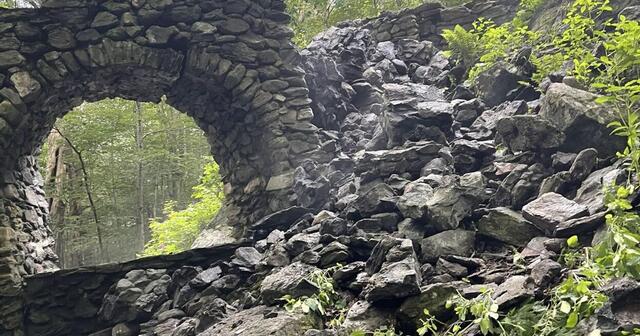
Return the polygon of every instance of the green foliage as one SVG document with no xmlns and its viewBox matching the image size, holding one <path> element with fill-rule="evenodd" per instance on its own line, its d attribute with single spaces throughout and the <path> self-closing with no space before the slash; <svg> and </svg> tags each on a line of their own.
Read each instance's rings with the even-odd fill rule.
<svg viewBox="0 0 640 336">
<path fill-rule="evenodd" d="M 624 276 L 630 276 L 640 280 L 640 216 L 634 211 L 629 199 L 632 194 L 638 189 L 632 185 L 626 186 L 612 186 L 606 196 L 609 212 L 606 217 L 607 228 L 607 232 L 603 240 L 595 249 L 595 253 L 598 263 L 606 267 L 611 276 L 619 277 Z"/>
<path fill-rule="evenodd" d="M 472 68 L 469 73 L 469 79 L 477 78 L 479 74 L 488 69 L 498 62 L 514 55 L 526 45 L 530 45 L 538 38 L 537 34 L 531 31 L 525 26 L 518 26 L 511 24 L 505 24 L 497 27 L 492 21 L 479 19 L 474 25 L 475 28 L 481 35 L 480 39 L 483 52 L 479 59 L 479 63 Z"/>
<path fill-rule="evenodd" d="M 204 167 L 204 172 L 200 183 L 194 187 L 192 196 L 195 202 L 183 210 L 175 211 L 175 202 L 171 201 L 165 204 L 165 220 L 152 220 L 149 225 L 152 235 L 151 239 L 147 244 L 143 253 L 144 256 L 176 253 L 189 249 L 194 241 L 205 226 L 214 218 L 221 206 L 224 197 L 222 183 L 218 172 L 219 168 L 215 162 L 211 162 Z"/>
<path fill-rule="evenodd" d="M 445 52 L 449 56 L 453 56 L 465 65 L 470 66 L 474 65 L 480 58 L 484 51 L 484 47 L 480 40 L 480 34 L 473 29 L 472 30 L 468 30 L 457 24 L 453 29 L 445 29 L 442 34 L 443 37 L 448 44 L 449 50 Z"/>
<path fill-rule="evenodd" d="M 438 331 L 440 323 L 435 317 L 431 315 L 430 311 L 428 309 L 424 309 L 422 313 L 426 316 L 420 320 L 422 325 L 418 328 L 417 332 L 419 336 L 423 336 L 428 333 L 434 336 Z"/>
<path fill-rule="evenodd" d="M 371 17 L 377 16 L 384 11 L 393 11 L 418 6 L 424 2 L 420 0 L 308 0 L 287 0 L 286 4 L 291 18 L 291 26 L 294 31 L 295 35 L 293 40 L 298 46 L 303 47 L 307 46 L 313 37 L 324 30 L 342 21 Z M 449 0 L 457 3 L 461 0 Z"/>
<path fill-rule="evenodd" d="M 561 53 L 553 52 L 555 53 L 550 53 L 539 56 L 535 54 L 533 54 L 530 60 L 533 65 L 535 66 L 536 70 L 532 77 L 532 81 L 535 83 L 540 83 L 550 74 L 556 71 L 560 70 L 565 62 L 565 56 Z"/>
<path fill-rule="evenodd" d="M 522 26 L 526 25 L 534 13 L 544 5 L 549 0 L 521 0 L 519 6 L 518 11 L 514 20 L 514 25 L 518 26 Z"/>
<path fill-rule="evenodd" d="M 506 331 L 500 319 L 499 306 L 492 297 L 493 291 L 487 288 L 483 288 L 481 293 L 476 297 L 472 299 L 467 299 L 460 295 L 456 295 L 446 303 L 447 308 L 453 307 L 458 318 L 457 322 L 450 326 L 447 335 L 456 336 L 466 335 L 469 329 L 475 326 L 479 326 L 482 335 L 506 335 Z"/>
<path fill-rule="evenodd" d="M 424 311 L 425 318 L 421 319 L 421 325 L 417 331 L 418 335 L 461 336 L 467 335 L 472 329 L 479 328 L 482 335 L 516 335 L 516 333 L 525 330 L 517 324 L 521 322 L 511 316 L 511 317 L 500 314 L 498 305 L 493 298 L 493 291 L 484 287 L 479 295 L 471 299 L 467 299 L 459 293 L 445 303 L 448 309 L 453 308 L 458 319 L 449 325 L 442 331 L 438 330 L 446 324 L 434 318 L 426 308 Z"/>
<path fill-rule="evenodd" d="M 442 35 L 449 45 L 449 53 L 470 69 L 468 76 L 471 80 L 497 62 L 510 59 L 524 46 L 530 46 L 534 49 L 530 60 L 537 70 L 531 79 L 538 84 L 551 73 L 560 69 L 566 61 L 570 61 L 573 67 L 568 70 L 582 83 L 589 84 L 594 80 L 594 71 L 598 69 L 607 69 L 599 72 L 604 78 L 622 74 L 637 75 L 640 28 L 637 21 L 630 21 L 621 16 L 618 23 L 606 22 L 602 25 L 598 24 L 599 19 L 606 13 L 612 10 L 608 0 L 577 0 L 572 3 L 566 16 L 562 21 L 565 28 L 555 35 L 545 36 L 529 30 L 527 23 L 533 13 L 545 3 L 543 0 L 527 0 L 520 3 L 518 15 L 510 22 L 497 26 L 490 21 L 480 18 L 469 31 L 459 26 L 444 31 Z M 603 43 L 608 55 L 598 59 L 594 54 L 594 50 Z M 615 30 L 613 34 L 607 32 L 602 26 Z M 633 68 L 637 72 L 629 72 Z"/>
<path fill-rule="evenodd" d="M 581 320 L 590 316 L 607 301 L 607 297 L 598 290 L 608 279 L 604 268 L 592 259 L 589 248 L 584 248 L 584 257 L 582 265 L 576 270 L 571 271 L 566 279 L 553 289 L 552 296 L 550 303 L 545 307 L 544 312 L 534 327 L 536 335 L 547 336 L 574 335 L 573 331 L 577 325 Z"/>
<path fill-rule="evenodd" d="M 377 329 L 373 332 L 372 336 L 399 336 L 402 334 L 396 333 L 396 332 L 394 328 L 390 328 L 382 327 L 384 328 Z"/>
<path fill-rule="evenodd" d="M 472 80 L 482 72 L 491 67 L 497 62 L 513 56 L 526 45 L 532 45 L 541 37 L 537 33 L 530 31 L 526 23 L 534 11 L 544 4 L 546 0 L 527 0 L 521 2 L 518 14 L 512 21 L 499 26 L 491 20 L 480 18 L 474 23 L 472 29 L 468 30 L 457 24 L 453 29 L 445 29 L 442 34 L 449 47 L 448 55 L 453 57 L 470 69 L 468 76 Z"/>
<path fill-rule="evenodd" d="M 597 43 L 606 39 L 608 35 L 602 30 L 598 29 L 598 20 L 604 13 L 612 10 L 608 0 L 575 0 L 570 8 L 568 13 L 563 23 L 566 27 L 559 36 L 554 37 L 553 43 L 562 53 L 566 60 L 571 60 L 573 63 L 573 73 L 579 81 L 587 81 L 588 74 L 591 70 L 591 65 L 596 59 L 593 53 L 593 48 Z"/>
<path fill-rule="evenodd" d="M 531 300 L 509 311 L 503 319 L 503 326 L 508 336 L 532 336 L 532 331 L 534 331 L 537 323 L 540 321 L 543 314 L 547 311 L 547 307 L 541 302 Z"/>
<path fill-rule="evenodd" d="M 350 336 L 400 336 L 401 334 L 396 332 L 394 328 L 382 327 L 372 332 L 368 332 L 360 330 L 351 331 Z"/>
<path fill-rule="evenodd" d="M 318 288 L 318 292 L 310 296 L 294 297 L 290 295 L 286 295 L 280 299 L 285 302 L 285 309 L 290 312 L 295 311 L 301 311 L 306 314 L 314 314 L 322 319 L 331 327 L 337 327 L 343 322 L 346 312 L 346 303 L 343 297 L 335 290 L 333 281 L 331 275 L 343 266 L 338 265 L 328 269 L 316 271 L 309 275 L 307 279 L 313 285 Z"/>
</svg>

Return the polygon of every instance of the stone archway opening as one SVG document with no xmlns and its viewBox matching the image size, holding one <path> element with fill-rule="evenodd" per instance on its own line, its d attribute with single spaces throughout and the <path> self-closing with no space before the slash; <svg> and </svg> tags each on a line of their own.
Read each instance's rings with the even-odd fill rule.
<svg viewBox="0 0 640 336">
<path fill-rule="evenodd" d="M 158 104 L 143 103 L 120 99 L 107 99 L 91 103 L 85 102 L 57 120 L 46 140 L 38 157 L 40 172 L 44 180 L 44 192 L 48 204 L 49 224 L 54 239 L 58 265 L 61 269 L 128 261 L 140 256 L 172 253 L 188 249 L 198 233 L 197 229 L 209 223 L 202 216 L 211 218 L 223 200 L 221 180 L 205 133 L 197 126 L 192 118 L 165 103 L 166 99 Z M 198 193 L 194 196 L 194 187 L 198 186 Z M 201 183 L 205 171 L 207 180 Z"/>
<path fill-rule="evenodd" d="M 313 116 L 298 53 L 290 41 L 293 32 L 286 26 L 289 19 L 282 0 L 204 0 L 200 1 L 184 0 L 47 0 L 40 9 L 3 10 L 0 14 L 0 169 L 0 200 L 3 206 L 0 216 L 0 301 L 19 302 L 23 276 L 53 268 L 55 257 L 50 251 L 54 243 L 48 228 L 48 214 L 34 155 L 56 119 L 82 102 L 114 97 L 155 103 L 164 95 L 170 105 L 192 117 L 212 140 L 211 146 L 225 183 L 225 204 L 215 225 L 225 225 L 230 238 L 242 237 L 248 224 L 271 212 L 290 206 L 296 202 L 291 189 L 294 168 L 305 158 L 320 152 L 317 128 L 310 123 Z M 0 330 L 19 330 L 20 303 L 15 303 L 15 309 L 0 311 Z"/>
</svg>

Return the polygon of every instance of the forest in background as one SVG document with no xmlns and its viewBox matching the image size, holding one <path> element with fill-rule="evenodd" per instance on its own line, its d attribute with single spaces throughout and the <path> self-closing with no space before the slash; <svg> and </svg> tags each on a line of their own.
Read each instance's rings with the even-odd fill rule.
<svg viewBox="0 0 640 336">
<path fill-rule="evenodd" d="M 175 210 L 187 209 L 193 202 L 193 187 L 199 184 L 205 165 L 212 162 L 208 144 L 202 130 L 196 126 L 191 118 L 165 104 L 138 103 L 119 99 L 108 99 L 99 102 L 82 104 L 57 122 L 43 147 L 40 157 L 46 192 L 50 206 L 51 226 L 55 234 L 61 264 L 66 267 L 77 266 L 107 261 L 119 261 L 134 258 L 152 237 L 148 223 L 154 220 L 162 220 Z M 157 245 L 154 250 L 163 251 Z"/>
</svg>

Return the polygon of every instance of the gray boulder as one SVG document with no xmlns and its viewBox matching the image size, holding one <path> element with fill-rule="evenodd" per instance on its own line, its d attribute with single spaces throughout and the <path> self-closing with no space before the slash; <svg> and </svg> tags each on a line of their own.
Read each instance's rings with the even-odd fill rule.
<svg viewBox="0 0 640 336">
<path fill-rule="evenodd" d="M 428 225 L 434 230 L 438 232 L 455 229 L 459 227 L 461 221 L 470 214 L 473 210 L 485 197 L 484 190 L 486 182 L 480 173 L 467 174 L 460 178 L 455 177 L 451 183 L 443 184 L 434 189 L 434 193 L 428 200 L 426 204 L 428 211 L 427 216 Z"/>
<path fill-rule="evenodd" d="M 372 332 L 384 326 L 391 327 L 395 324 L 393 316 L 394 311 L 395 310 L 383 307 L 377 307 L 366 301 L 356 301 L 349 309 L 346 315 L 345 320 L 341 326 L 341 328 L 349 331 L 359 330 Z"/>
<path fill-rule="evenodd" d="M 297 262 L 280 269 L 274 271 L 263 280 L 260 289 L 263 300 L 266 304 L 272 305 L 285 295 L 290 295 L 294 297 L 307 296 L 313 295 L 318 289 L 315 285 L 308 281 L 308 276 L 319 269 L 318 268 L 298 262 Z"/>
<path fill-rule="evenodd" d="M 630 331 L 640 326 L 640 315 L 638 311 L 638 306 L 640 303 L 640 282 L 628 277 L 613 280 L 602 288 L 603 293 L 608 297 L 608 300 L 587 323 L 581 324 L 578 328 L 579 332 L 587 333 L 595 329 L 600 329 L 605 335 L 616 335 L 623 331 Z"/>
<path fill-rule="evenodd" d="M 619 184 L 627 177 L 619 162 L 614 165 L 595 171 L 588 176 L 583 182 L 576 194 L 575 201 L 588 207 L 590 213 L 594 214 L 605 209 L 604 199 L 605 193 L 605 186 L 609 186 L 613 183 Z"/>
<path fill-rule="evenodd" d="M 557 129 L 552 122 L 537 115 L 515 115 L 517 116 L 507 117 L 499 120 L 496 125 L 496 142 L 503 144 L 509 148 L 512 152 L 527 151 L 539 151 L 552 150 L 557 148 L 564 142 L 564 135 L 561 130 Z"/>
<path fill-rule="evenodd" d="M 565 138 L 560 145 L 560 150 L 571 152 L 578 152 L 586 148 L 595 148 L 601 157 L 608 157 L 613 155 L 624 147 L 624 138 L 611 136 L 611 129 L 607 127 L 609 123 L 618 119 L 615 109 L 610 106 L 598 104 L 595 100 L 600 96 L 560 83 L 554 83 L 548 89 L 541 103 L 540 116 L 548 120 L 559 130 L 565 134 Z"/>
<path fill-rule="evenodd" d="M 433 194 L 433 189 L 429 184 L 417 182 L 412 182 L 405 186 L 403 195 L 398 198 L 397 202 L 397 206 L 401 214 L 406 218 L 421 219 L 425 217 L 427 210 L 427 203 L 429 199 Z"/>
<path fill-rule="evenodd" d="M 570 200 L 559 194 L 555 193 L 546 193 L 537 199 L 524 206 L 522 211 L 524 218 L 530 221 L 540 229 L 550 236 L 560 224 L 568 220 L 583 217 L 589 215 L 589 211 L 587 207 Z"/>
<path fill-rule="evenodd" d="M 430 141 L 420 141 L 422 142 L 408 143 L 403 147 L 397 148 L 390 150 L 364 151 L 356 153 L 355 158 L 356 163 L 355 168 L 355 173 L 361 173 L 369 179 L 380 177 L 386 178 L 394 174 L 402 174 L 407 173 L 418 176 L 422 168 L 432 160 L 441 156 L 440 152 L 444 146 L 438 143 Z"/>
<path fill-rule="evenodd" d="M 497 287 L 493 295 L 493 298 L 500 307 L 502 309 L 508 308 L 518 303 L 533 297 L 534 294 L 535 284 L 532 277 L 521 275 L 517 275 L 509 278 Z"/>
<path fill-rule="evenodd" d="M 296 336 L 303 335 L 306 330 L 320 327 L 320 321 L 315 319 L 313 314 L 291 313 L 279 309 L 273 311 L 264 306 L 257 306 L 234 314 L 220 321 L 199 335 L 206 336 L 231 335 L 238 336 L 269 336 L 273 335 L 282 336 Z"/>
<path fill-rule="evenodd" d="M 383 301 L 400 299 L 408 297 L 419 293 L 419 289 L 421 281 L 421 276 L 420 267 L 414 250 L 412 241 L 408 239 L 383 238 L 375 247 L 366 265 L 366 270 L 371 276 L 364 290 L 366 300 L 373 303 Z"/>
<path fill-rule="evenodd" d="M 424 309 L 428 309 L 430 313 L 441 321 L 446 320 L 452 315 L 452 311 L 446 308 L 446 302 L 456 294 L 465 284 L 461 282 L 451 282 L 447 283 L 439 283 L 426 286 L 420 289 L 420 294 L 405 300 L 397 311 L 396 315 L 398 322 L 403 329 L 414 330 L 422 325 L 420 320 L 424 318 Z"/>
<path fill-rule="evenodd" d="M 353 205 L 364 218 L 377 213 L 386 212 L 394 209 L 395 205 L 392 198 L 395 196 L 394 191 L 387 184 L 377 184 L 359 196 L 355 201 Z"/>
<path fill-rule="evenodd" d="M 468 257 L 473 253 L 475 242 L 476 232 L 459 229 L 457 230 L 450 230 L 442 232 L 426 238 L 422 240 L 421 245 L 422 258 L 424 261 L 431 262 L 436 261 L 440 256 L 453 255 Z"/>
<path fill-rule="evenodd" d="M 477 94 L 483 100 L 487 106 L 492 107 L 500 104 L 506 101 L 510 93 L 521 87 L 520 81 L 527 80 L 524 77 L 516 73 L 509 64 L 503 62 L 499 62 L 479 75 L 474 84 L 474 87 Z"/>
<path fill-rule="evenodd" d="M 497 207 L 489 210 L 488 214 L 482 217 L 477 223 L 478 231 L 481 234 L 509 244 L 521 247 L 526 246 L 531 239 L 535 237 L 543 234 L 537 227 L 523 217 L 520 213 L 505 207 Z"/>
<path fill-rule="evenodd" d="M 254 239 L 258 240 L 266 238 L 273 230 L 278 229 L 282 231 L 286 231 L 299 219 L 306 214 L 312 212 L 309 209 L 302 207 L 295 206 L 275 212 L 264 217 L 250 226 L 253 231 L 254 229 Z"/>
</svg>

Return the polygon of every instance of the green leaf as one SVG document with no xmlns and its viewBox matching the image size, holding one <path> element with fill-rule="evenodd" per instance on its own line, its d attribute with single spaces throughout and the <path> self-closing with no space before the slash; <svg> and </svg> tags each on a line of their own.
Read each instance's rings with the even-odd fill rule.
<svg viewBox="0 0 640 336">
<path fill-rule="evenodd" d="M 561 301 L 559 310 L 565 314 L 569 314 L 571 311 L 571 305 L 569 302 L 565 301 Z"/>
<path fill-rule="evenodd" d="M 577 248 L 580 246 L 579 239 L 576 235 L 574 235 L 567 239 L 567 245 L 571 248 Z"/>
<path fill-rule="evenodd" d="M 483 335 L 486 335 L 491 331 L 492 323 L 489 317 L 485 317 L 480 320 L 480 324 L 479 324 L 481 331 Z"/>
<path fill-rule="evenodd" d="M 566 326 L 568 329 L 572 329 L 575 328 L 575 327 L 579 321 L 579 317 L 577 312 L 573 311 L 568 317 L 566 322 Z"/>
</svg>

